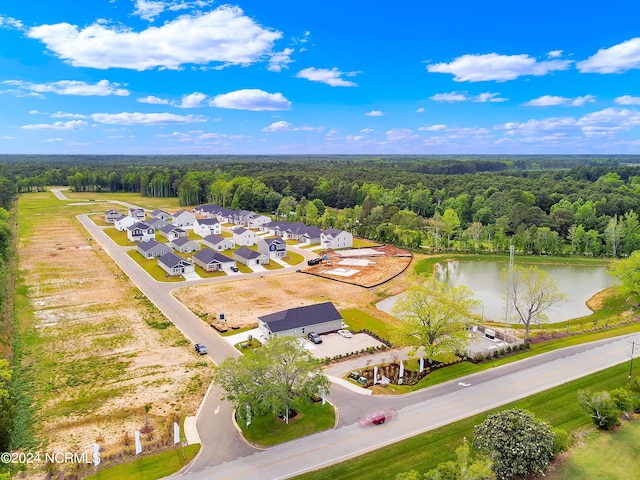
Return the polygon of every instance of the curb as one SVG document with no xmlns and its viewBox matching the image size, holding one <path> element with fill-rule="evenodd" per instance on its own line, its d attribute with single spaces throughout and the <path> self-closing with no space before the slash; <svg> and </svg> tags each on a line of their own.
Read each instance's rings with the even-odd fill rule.
<svg viewBox="0 0 640 480">
<path fill-rule="evenodd" d="M 341 386 L 361 395 L 373 395 L 371 390 L 356 386 L 349 382 L 343 379 L 334 376 L 326 375 L 331 382 Z"/>
</svg>

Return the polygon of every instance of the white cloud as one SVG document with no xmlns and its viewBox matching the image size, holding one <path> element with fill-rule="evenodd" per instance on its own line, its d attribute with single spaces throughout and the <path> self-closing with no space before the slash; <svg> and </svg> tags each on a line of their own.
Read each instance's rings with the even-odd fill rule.
<svg viewBox="0 0 640 480">
<path fill-rule="evenodd" d="M 168 100 L 153 96 L 149 96 L 141 98 L 138 98 L 137 101 L 141 103 L 154 104 L 159 104 L 157 105 L 166 104 L 164 105 L 169 104 Z"/>
<path fill-rule="evenodd" d="M 294 127 L 292 124 L 286 121 L 277 121 L 262 129 L 263 132 L 285 132 L 292 131 Z"/>
<path fill-rule="evenodd" d="M 207 95 L 198 92 L 194 92 L 194 93 L 183 96 L 180 103 L 175 105 L 176 107 L 181 108 L 198 108 L 207 97 Z"/>
<path fill-rule="evenodd" d="M 286 48 L 281 52 L 274 52 L 269 59 L 268 70 L 275 72 L 280 72 L 284 68 L 288 68 L 288 64 L 293 62 L 289 56 L 295 51 L 291 48 Z"/>
<path fill-rule="evenodd" d="M 640 97 L 635 97 L 628 95 L 623 95 L 625 96 L 618 97 L 614 100 L 616 104 L 623 105 L 640 105 Z"/>
<path fill-rule="evenodd" d="M 578 120 L 577 125 L 581 127 L 584 133 L 588 135 L 606 135 L 614 133 L 621 130 L 627 130 L 640 125 L 640 112 L 636 110 L 624 109 L 617 109 L 611 107 L 600 111 L 589 113 Z"/>
<path fill-rule="evenodd" d="M 24 25 L 21 21 L 11 17 L 0 15 L 0 27 L 3 27 L 17 29 L 22 29 Z"/>
<path fill-rule="evenodd" d="M 237 7 L 225 5 L 209 12 L 181 16 L 158 27 L 150 27 L 139 32 L 121 27 L 111 27 L 98 22 L 82 29 L 68 23 L 62 23 L 32 27 L 27 34 L 30 38 L 39 39 L 57 56 L 74 66 L 102 69 L 113 68 L 126 68 L 140 71 L 155 68 L 177 69 L 186 64 L 206 65 L 213 62 L 221 62 L 223 66 L 235 64 L 247 65 L 258 61 L 270 54 L 274 41 L 282 37 L 280 32 L 262 28 Z"/>
<path fill-rule="evenodd" d="M 369 128 L 365 128 L 360 130 L 360 133 L 371 133 L 375 130 L 370 128 Z"/>
<path fill-rule="evenodd" d="M 417 113 L 424 113 L 425 109 L 426 108 L 421 107 L 417 109 L 416 112 Z"/>
<path fill-rule="evenodd" d="M 425 126 L 418 128 L 418 130 L 423 131 L 442 131 L 448 129 L 447 125 L 443 124 L 436 124 L 429 126 Z"/>
<path fill-rule="evenodd" d="M 51 118 L 82 118 L 80 119 L 89 118 L 85 115 L 76 113 L 70 113 L 59 111 L 51 114 Z"/>
<path fill-rule="evenodd" d="M 87 122 L 80 120 L 71 120 L 73 121 L 61 122 L 55 122 L 52 124 L 34 124 L 24 125 L 20 128 L 30 130 L 77 130 L 81 129 L 87 125 Z"/>
<path fill-rule="evenodd" d="M 523 104 L 525 106 L 545 107 L 548 106 L 568 106 L 579 107 L 583 106 L 587 103 L 591 103 L 595 102 L 595 97 L 592 95 L 588 95 L 570 98 L 559 96 L 544 95 L 535 99 L 533 99 Z"/>
<path fill-rule="evenodd" d="M 563 52 L 563 50 L 554 50 L 547 53 L 547 56 L 551 58 L 557 58 L 562 56 Z"/>
<path fill-rule="evenodd" d="M 563 60 L 537 61 L 536 59 L 525 54 L 515 55 L 501 55 L 494 53 L 478 55 L 468 54 L 459 57 L 448 63 L 439 63 L 427 66 L 428 72 L 449 73 L 454 75 L 454 81 L 460 82 L 496 81 L 501 82 L 515 79 L 522 76 L 541 76 L 556 70 L 566 70 L 571 62 Z"/>
<path fill-rule="evenodd" d="M 289 110 L 292 104 L 280 93 L 270 93 L 257 89 L 243 89 L 223 94 L 217 95 L 209 102 L 210 106 L 214 106 L 220 108 L 244 110 L 257 111 L 266 111 Z"/>
<path fill-rule="evenodd" d="M 355 82 L 350 81 L 340 78 L 344 75 L 347 76 L 351 76 L 355 75 L 355 72 L 342 72 L 335 67 L 328 69 L 310 67 L 302 70 L 297 73 L 296 77 L 307 79 L 311 81 L 324 83 L 334 87 L 349 87 L 358 86 Z"/>
<path fill-rule="evenodd" d="M 155 125 L 182 124 L 202 122 L 206 122 L 206 118 L 202 116 L 186 115 L 179 115 L 168 113 L 157 113 L 124 112 L 116 114 L 97 113 L 90 116 L 97 123 L 116 125 Z"/>
<path fill-rule="evenodd" d="M 159 1 L 141 0 L 135 0 L 135 8 L 133 14 L 139 16 L 145 20 L 152 21 L 165 10 L 166 6 L 164 2 Z"/>
<path fill-rule="evenodd" d="M 14 140 L 18 139 L 18 137 L 10 136 L 4 136 L 0 137 L 0 139 L 5 140 Z"/>
<path fill-rule="evenodd" d="M 631 69 L 636 69 L 640 68 L 640 38 L 637 37 L 605 49 L 601 49 L 586 60 L 577 63 L 578 70 L 583 73 L 599 73 L 603 74 L 616 73 L 623 73 Z"/>
<path fill-rule="evenodd" d="M 468 99 L 465 93 L 453 92 L 446 93 L 436 94 L 429 98 L 434 101 L 445 102 L 451 102 L 449 103 L 467 101 Z"/>
<path fill-rule="evenodd" d="M 404 128 L 395 128 L 397 129 L 392 129 L 385 132 L 386 137 L 387 141 L 394 142 L 398 142 L 415 140 L 419 139 L 419 135 L 414 133 L 413 130 Z"/>
<path fill-rule="evenodd" d="M 0 81 L 0 85 L 9 85 L 17 88 L 21 90 L 39 94 L 44 93 L 54 93 L 60 95 L 95 96 L 107 96 L 111 95 L 122 96 L 129 96 L 129 91 L 120 87 L 120 83 L 111 83 L 107 80 L 101 80 L 95 84 L 89 84 L 83 81 L 63 80 L 49 83 L 39 84 L 17 80 Z"/>
<path fill-rule="evenodd" d="M 432 95 L 434 96 L 429 98 L 434 101 L 454 103 L 455 102 L 459 102 L 470 101 L 480 103 L 491 103 L 508 101 L 508 99 L 500 97 L 498 93 L 485 92 L 475 96 L 470 96 L 465 92 L 459 92 L 455 91 L 453 92 Z"/>
<path fill-rule="evenodd" d="M 374 110 L 367 112 L 364 114 L 365 116 L 374 117 L 379 117 L 384 116 L 384 113 L 381 111 L 377 110 Z"/>
</svg>

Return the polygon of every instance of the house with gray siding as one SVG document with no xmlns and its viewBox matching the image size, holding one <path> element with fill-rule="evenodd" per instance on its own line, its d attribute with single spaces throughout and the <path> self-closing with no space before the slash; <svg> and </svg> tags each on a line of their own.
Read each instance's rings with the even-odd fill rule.
<svg viewBox="0 0 640 480">
<path fill-rule="evenodd" d="M 159 257 L 173 251 L 171 247 L 165 244 L 158 242 L 155 240 L 148 240 L 139 242 L 136 248 L 138 252 L 145 258 L 150 259 Z"/>
<path fill-rule="evenodd" d="M 232 239 L 224 237 L 220 235 L 209 235 L 204 237 L 202 242 L 204 246 L 206 246 L 214 250 L 219 251 L 229 250 L 235 248 L 235 243 Z"/>
<path fill-rule="evenodd" d="M 211 249 L 207 248 L 204 248 L 192 256 L 193 260 L 195 264 L 201 267 L 207 272 L 216 271 L 229 271 L 231 268 L 236 266 L 236 261 L 229 257 Z"/>
<path fill-rule="evenodd" d="M 185 210 L 181 210 L 172 215 L 172 221 L 173 224 L 179 227 L 191 227 L 196 220 L 196 216 L 192 213 Z"/>
<path fill-rule="evenodd" d="M 119 212 L 115 210 L 111 209 L 107 211 L 106 211 L 104 215 L 105 215 L 105 222 L 108 224 L 114 224 L 116 219 L 122 216 L 120 212 Z"/>
<path fill-rule="evenodd" d="M 285 242 L 282 238 L 276 237 L 271 238 L 260 238 L 258 241 L 258 252 L 262 253 L 270 258 L 281 258 L 286 256 L 287 252 L 287 246 Z"/>
<path fill-rule="evenodd" d="M 151 218 L 158 218 L 166 221 L 171 219 L 173 215 L 169 213 L 160 209 L 156 209 L 151 212 L 150 215 Z"/>
<path fill-rule="evenodd" d="M 267 255 L 257 252 L 246 247 L 241 247 L 233 253 L 233 259 L 237 261 L 250 267 L 255 265 L 268 264 L 269 262 L 269 258 Z"/>
<path fill-rule="evenodd" d="M 133 207 L 129 207 L 128 211 L 128 215 L 132 217 L 138 221 L 142 221 L 146 219 L 146 214 L 144 209 L 143 208 Z"/>
<path fill-rule="evenodd" d="M 301 337 L 305 336 L 310 332 L 314 332 L 318 334 L 337 331 L 342 328 L 343 319 L 335 307 L 330 301 L 324 303 L 294 308 L 258 317 L 258 326 L 267 339 L 286 336 Z"/>
<path fill-rule="evenodd" d="M 179 256 L 174 253 L 166 253 L 166 254 L 158 258 L 158 264 L 169 276 L 178 276 L 187 273 L 192 273 L 196 270 L 194 264 Z"/>
<path fill-rule="evenodd" d="M 177 251 L 183 253 L 189 253 L 194 251 L 198 251 L 201 249 L 201 245 L 199 243 L 184 237 L 180 237 L 175 239 L 170 242 L 170 245 Z"/>
<path fill-rule="evenodd" d="M 168 241 L 172 241 L 178 238 L 184 238 L 188 237 L 187 231 L 170 223 L 165 223 L 167 224 L 157 229 L 161 236 L 165 237 Z"/>
</svg>

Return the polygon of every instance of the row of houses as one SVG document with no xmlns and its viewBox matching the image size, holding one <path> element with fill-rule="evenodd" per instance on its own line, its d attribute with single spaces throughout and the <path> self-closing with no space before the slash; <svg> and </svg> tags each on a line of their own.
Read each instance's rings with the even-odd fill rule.
<svg viewBox="0 0 640 480">
<path fill-rule="evenodd" d="M 287 240 L 294 240 L 304 244 L 311 245 L 319 244 L 324 248 L 336 249 L 341 248 L 347 248 L 353 246 L 353 238 L 352 234 L 343 230 L 332 228 L 322 231 L 319 227 L 306 225 L 302 222 L 273 221 L 267 216 L 258 214 L 247 210 L 235 211 L 213 204 L 204 204 L 194 208 L 194 212 L 198 215 L 217 220 L 223 223 L 232 223 L 239 227 L 234 230 L 234 236 L 241 237 L 237 240 L 239 245 L 253 245 L 257 242 L 256 234 L 248 229 L 256 229 Z"/>
</svg>

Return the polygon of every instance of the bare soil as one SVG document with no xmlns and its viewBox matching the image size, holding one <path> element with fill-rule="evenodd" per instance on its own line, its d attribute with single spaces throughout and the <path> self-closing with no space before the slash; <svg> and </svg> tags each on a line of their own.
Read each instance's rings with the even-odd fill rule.
<svg viewBox="0 0 640 480">
<path fill-rule="evenodd" d="M 33 216 L 33 227 L 19 238 L 19 267 L 28 291 L 32 312 L 20 312 L 23 332 L 36 332 L 40 339 L 25 349 L 25 362 L 33 364 L 34 388 L 31 393 L 36 403 L 36 429 L 39 439 L 45 442 L 47 452 L 90 452 L 96 439 L 106 452 L 122 449 L 125 431 L 132 437 L 145 423 L 145 405 L 151 405 L 150 422 L 159 434 L 167 417 L 175 413 L 194 414 L 211 378 L 211 368 L 196 355 L 173 325 L 161 330 L 151 328 L 145 320 L 167 320 L 150 304 L 146 303 L 109 257 L 90 239 L 75 217 L 63 213 L 45 218 Z"/>
</svg>

